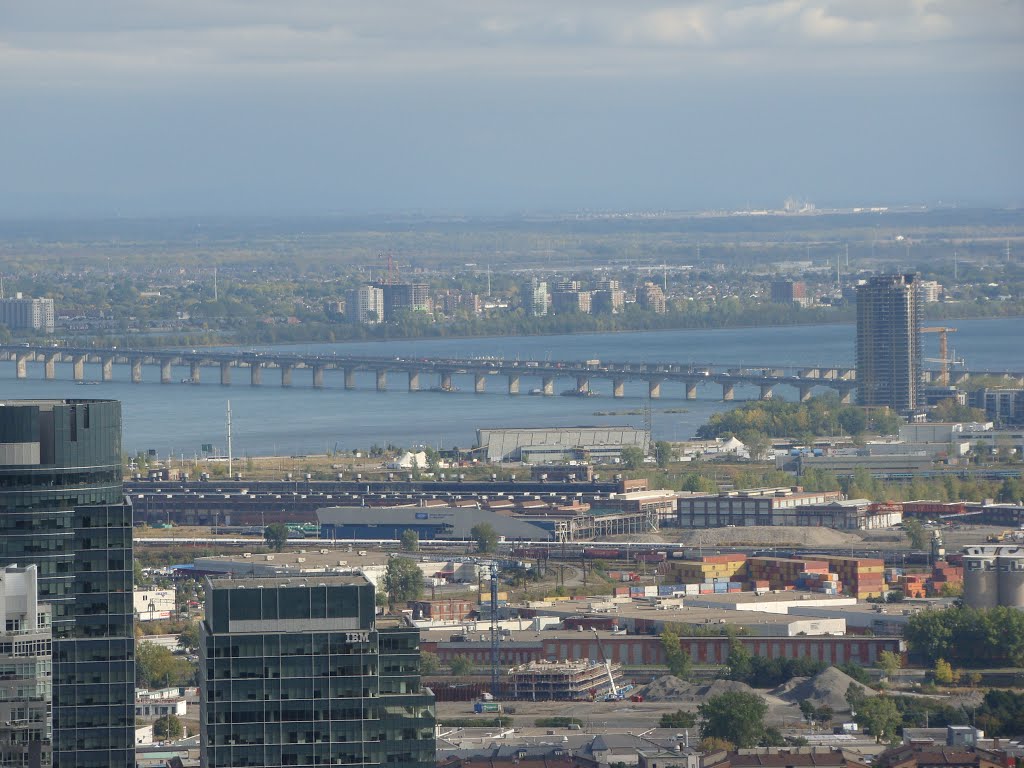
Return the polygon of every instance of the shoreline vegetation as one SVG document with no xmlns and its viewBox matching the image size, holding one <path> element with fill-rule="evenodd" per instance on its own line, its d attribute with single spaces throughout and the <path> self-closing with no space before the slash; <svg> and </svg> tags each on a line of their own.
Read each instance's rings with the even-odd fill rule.
<svg viewBox="0 0 1024 768">
<path fill-rule="evenodd" d="M 154 344 L 139 345 L 140 335 L 105 335 L 74 338 L 78 343 L 84 339 L 126 347 L 165 346 L 214 347 L 234 345 L 284 345 L 304 343 L 330 343 L 393 342 L 424 339 L 448 339 L 452 340 L 666 332 L 692 330 L 737 330 L 747 328 L 787 328 L 822 325 L 852 325 L 854 321 L 853 307 L 830 308 L 822 307 L 808 309 L 760 305 L 736 312 L 671 312 L 661 315 L 645 312 L 630 312 L 612 316 L 599 316 L 574 314 L 545 317 L 477 318 L 473 320 L 435 323 L 426 318 L 411 317 L 394 324 L 370 326 L 341 323 L 309 323 L 298 326 L 272 326 L 247 332 L 213 331 L 202 334 L 145 334 Z M 936 311 L 926 306 L 924 321 L 1024 318 L 1024 305 L 1015 302 L 1006 306 L 991 307 L 978 305 L 957 306 L 958 312 Z"/>
</svg>

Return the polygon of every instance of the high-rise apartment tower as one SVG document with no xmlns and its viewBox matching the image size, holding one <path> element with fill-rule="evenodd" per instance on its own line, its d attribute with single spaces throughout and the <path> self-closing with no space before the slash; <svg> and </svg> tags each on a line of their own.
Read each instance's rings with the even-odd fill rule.
<svg viewBox="0 0 1024 768">
<path fill-rule="evenodd" d="M 911 411 L 919 405 L 921 385 L 921 300 L 918 276 L 907 274 L 872 277 L 857 288 L 857 318 L 856 355 L 858 403 L 868 406 L 887 406 L 899 412 Z"/>
</svg>

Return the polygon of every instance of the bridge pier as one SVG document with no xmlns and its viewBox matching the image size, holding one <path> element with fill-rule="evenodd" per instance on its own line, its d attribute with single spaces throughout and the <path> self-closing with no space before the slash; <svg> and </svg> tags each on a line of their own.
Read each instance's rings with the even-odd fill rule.
<svg viewBox="0 0 1024 768">
<path fill-rule="evenodd" d="M 27 378 L 27 367 L 28 353 L 16 353 L 15 357 L 16 365 L 16 379 L 23 379 Z"/>
<path fill-rule="evenodd" d="M 852 404 L 852 390 L 847 390 L 840 393 L 840 400 L 842 404 Z"/>
<path fill-rule="evenodd" d="M 171 383 L 171 377 L 172 363 L 170 359 L 160 359 L 160 380 L 162 384 L 167 384 Z"/>
<path fill-rule="evenodd" d="M 613 379 L 613 398 L 624 398 L 624 391 L 625 379 Z"/>
<path fill-rule="evenodd" d="M 772 399 L 773 393 L 773 385 L 769 384 L 760 384 L 760 400 L 768 400 Z"/>
<path fill-rule="evenodd" d="M 229 361 L 220 361 L 220 384 L 223 386 L 227 386 L 231 384 L 231 365 Z"/>
<path fill-rule="evenodd" d="M 141 358 L 136 358 L 131 360 L 131 379 L 132 383 L 142 383 L 142 362 Z"/>
<path fill-rule="evenodd" d="M 949 376 L 950 384 L 957 385 L 965 383 L 971 377 L 968 371 L 960 371 L 958 372 L 950 372 Z"/>
<path fill-rule="evenodd" d="M 262 380 L 262 365 L 258 362 L 252 362 L 250 365 L 250 386 L 257 386 L 261 384 Z"/>
<path fill-rule="evenodd" d="M 542 376 L 542 391 L 544 396 L 554 396 L 554 388 L 555 378 L 552 376 Z"/>
<path fill-rule="evenodd" d="M 106 356 L 101 359 L 101 381 L 108 382 L 113 380 L 113 356 Z"/>
<path fill-rule="evenodd" d="M 190 383 L 194 385 L 199 385 L 201 378 L 201 367 L 200 362 L 197 360 L 190 362 Z"/>
<path fill-rule="evenodd" d="M 694 381 L 687 381 L 685 384 L 686 391 L 685 398 L 688 400 L 693 400 L 697 399 L 697 390 L 698 384 Z"/>
<path fill-rule="evenodd" d="M 449 371 L 440 372 L 440 387 L 442 391 L 449 392 L 453 390 L 452 375 Z"/>
<path fill-rule="evenodd" d="M 73 379 L 76 381 L 84 381 L 84 367 L 86 356 L 84 355 L 75 355 L 72 360 L 73 370 Z"/>
<path fill-rule="evenodd" d="M 483 394 L 486 390 L 486 374 L 476 373 L 474 376 L 474 392 L 477 394 Z"/>
<path fill-rule="evenodd" d="M 730 382 L 723 382 L 722 385 L 723 394 L 722 397 L 723 401 L 730 401 L 734 400 L 735 394 L 734 390 L 736 386 Z"/>
<path fill-rule="evenodd" d="M 314 365 L 312 368 L 312 386 L 316 389 L 323 388 L 324 384 L 324 374 L 325 366 L 321 365 Z"/>
<path fill-rule="evenodd" d="M 280 364 L 281 382 L 281 387 L 290 387 L 292 384 L 292 374 L 294 366 L 290 364 Z"/>
<path fill-rule="evenodd" d="M 811 399 L 812 394 L 813 384 L 802 384 L 798 386 L 799 394 L 799 398 L 800 402 L 805 402 Z"/>
<path fill-rule="evenodd" d="M 45 355 L 44 370 L 44 378 L 47 380 L 51 380 L 55 379 L 55 365 L 57 356 L 53 354 Z"/>
<path fill-rule="evenodd" d="M 508 377 L 508 395 L 516 395 L 520 393 L 520 376 L 511 374 Z"/>
<path fill-rule="evenodd" d="M 419 372 L 410 370 L 408 373 L 408 392 L 415 392 L 419 390 Z"/>
<path fill-rule="evenodd" d="M 577 393 L 581 394 L 585 393 L 589 391 L 589 377 L 581 375 L 576 377 L 576 387 L 575 389 Z"/>
<path fill-rule="evenodd" d="M 661 380 L 653 379 L 649 381 L 649 399 L 659 399 L 661 396 Z"/>
<path fill-rule="evenodd" d="M 387 390 L 387 369 L 376 369 L 376 390 L 379 392 L 383 392 Z"/>
<path fill-rule="evenodd" d="M 346 367 L 344 369 L 344 389 L 349 390 L 355 389 L 355 369 Z"/>
</svg>

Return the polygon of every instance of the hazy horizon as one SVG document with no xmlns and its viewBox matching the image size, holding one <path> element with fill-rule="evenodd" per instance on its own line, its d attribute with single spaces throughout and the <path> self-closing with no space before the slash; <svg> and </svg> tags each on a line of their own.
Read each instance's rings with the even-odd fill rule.
<svg viewBox="0 0 1024 768">
<path fill-rule="evenodd" d="M 6 183 L 0 189 L 0 218 L 221 216 L 422 213 L 508 214 L 529 211 L 616 211 L 778 208 L 790 197 L 828 207 L 913 204 L 1010 207 L 1023 205 L 1024 5 L 1013 0 L 874 0 L 636 3 L 566 0 L 555 6 L 535 0 L 374 4 L 312 0 L 290 3 L 191 0 L 161 7 L 109 0 L 85 4 L 45 0 L 30 4 L 6 3 L 0 11 L 0 96 L 7 108 L 0 157 Z"/>
</svg>

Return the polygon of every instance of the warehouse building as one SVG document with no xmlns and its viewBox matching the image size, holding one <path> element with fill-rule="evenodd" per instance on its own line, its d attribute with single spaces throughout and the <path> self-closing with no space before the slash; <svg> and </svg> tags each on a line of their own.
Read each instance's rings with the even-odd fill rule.
<svg viewBox="0 0 1024 768">
<path fill-rule="evenodd" d="M 477 429 L 477 445 L 482 456 L 490 463 L 513 462 L 540 463 L 567 461 L 588 461 L 596 463 L 617 463 L 621 458 L 622 449 L 628 447 L 640 448 L 647 455 L 650 445 L 650 431 L 626 426 L 584 426 L 559 429 L 541 428 Z"/>
<path fill-rule="evenodd" d="M 415 531 L 421 540 L 441 539 L 458 540 L 471 540 L 473 527 L 480 524 L 491 524 L 498 536 L 508 539 L 547 540 L 552 538 L 549 531 L 538 525 L 512 516 L 474 507 L 326 507 L 316 511 L 321 531 L 321 539 L 398 539 L 405 530 Z"/>
<path fill-rule="evenodd" d="M 699 494 L 680 497 L 678 501 L 678 525 L 684 528 L 710 528 L 732 526 L 763 526 L 798 525 L 796 508 L 806 505 L 821 505 L 839 501 L 841 497 L 840 491 L 806 492 L 799 486 L 746 489 L 722 492 L 715 494 Z"/>
<path fill-rule="evenodd" d="M 808 658 L 830 664 L 842 664 L 852 660 L 864 666 L 874 665 L 882 651 L 905 652 L 905 644 L 899 637 L 859 636 L 742 636 L 735 639 L 723 636 L 681 637 L 681 646 L 697 665 L 720 665 L 726 663 L 733 642 L 738 642 L 754 655 L 769 659 Z M 539 660 L 552 661 L 598 659 L 603 651 L 610 662 L 629 666 L 662 666 L 666 663 L 664 646 L 657 633 L 645 635 L 625 635 L 602 631 L 596 637 L 594 632 L 545 631 L 540 633 L 532 631 L 513 631 L 499 644 L 499 661 L 504 667 Z M 444 665 L 457 656 L 467 656 L 475 665 L 490 665 L 491 647 L 489 639 L 448 639 L 452 633 L 425 632 L 420 649 L 437 654 Z"/>
</svg>

